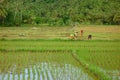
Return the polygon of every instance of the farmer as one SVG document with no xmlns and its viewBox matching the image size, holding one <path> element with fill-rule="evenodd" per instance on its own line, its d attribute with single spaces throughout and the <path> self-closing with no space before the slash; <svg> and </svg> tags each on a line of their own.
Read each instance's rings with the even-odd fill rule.
<svg viewBox="0 0 120 80">
<path fill-rule="evenodd" d="M 83 30 L 80 31 L 81 35 L 82 37 L 83 35 Z"/>
<path fill-rule="evenodd" d="M 70 39 L 75 40 L 77 40 L 78 36 L 78 32 L 76 32 L 71 34 L 70 35 Z"/>
<path fill-rule="evenodd" d="M 90 35 L 92 34 L 88 35 L 88 40 L 92 39 L 92 35 Z"/>
<path fill-rule="evenodd" d="M 77 30 L 74 34 L 74 40 L 77 40 L 78 38 L 78 34 Z"/>
<path fill-rule="evenodd" d="M 70 39 L 74 40 L 74 34 L 72 32 L 70 35 Z"/>
</svg>

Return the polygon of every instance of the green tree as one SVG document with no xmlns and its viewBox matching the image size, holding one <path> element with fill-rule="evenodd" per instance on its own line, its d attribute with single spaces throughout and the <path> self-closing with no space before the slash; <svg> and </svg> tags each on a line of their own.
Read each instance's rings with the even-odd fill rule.
<svg viewBox="0 0 120 80">
<path fill-rule="evenodd" d="M 6 3 L 6 0 L 1 0 L 0 3 L 0 24 L 3 24 L 4 23 L 4 19 L 5 19 L 7 15 L 6 6 L 5 7 Z"/>
<path fill-rule="evenodd" d="M 120 0 L 7 0 L 7 2 L 6 4 L 6 0 L 1 0 L 0 3 L 0 19 L 3 24 L 11 24 L 15 25 L 26 24 L 42 24 L 59 25 L 68 25 L 76 23 L 83 24 L 119 24 L 120 4 Z"/>
</svg>

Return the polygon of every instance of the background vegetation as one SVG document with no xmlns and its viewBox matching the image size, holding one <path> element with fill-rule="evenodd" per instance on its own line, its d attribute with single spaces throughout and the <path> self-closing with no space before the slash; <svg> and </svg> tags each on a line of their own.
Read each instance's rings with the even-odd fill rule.
<svg viewBox="0 0 120 80">
<path fill-rule="evenodd" d="M 63 25 L 80 24 L 120 24 L 120 0 L 0 0 L 0 25 L 6 25 L 10 26 L 12 25 L 16 25 L 18 26 L 22 24 L 40 24 L 55 25 Z"/>
</svg>

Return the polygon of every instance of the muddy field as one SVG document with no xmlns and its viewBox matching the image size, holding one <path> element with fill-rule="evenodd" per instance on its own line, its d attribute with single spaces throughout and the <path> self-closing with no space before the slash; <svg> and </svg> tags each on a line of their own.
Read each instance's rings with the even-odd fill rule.
<svg viewBox="0 0 120 80">
<path fill-rule="evenodd" d="M 48 39 L 46 40 L 51 39 L 70 39 L 70 34 L 75 32 L 78 31 L 78 40 L 87 40 L 88 35 L 90 34 L 94 37 L 91 39 L 96 40 L 120 40 L 120 26 L 101 26 L 103 25 L 99 26 L 95 25 L 96 26 L 83 25 L 82 25 L 75 27 L 71 26 L 63 27 L 46 27 L 48 26 L 40 27 L 0 27 L 0 39 Z M 80 35 L 80 31 L 83 30 L 83 33 L 84 31 L 82 38 Z"/>
</svg>

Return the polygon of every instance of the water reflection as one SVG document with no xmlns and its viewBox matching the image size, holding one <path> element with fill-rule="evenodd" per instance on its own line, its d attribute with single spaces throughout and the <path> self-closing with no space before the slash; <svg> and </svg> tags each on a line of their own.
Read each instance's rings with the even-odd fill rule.
<svg viewBox="0 0 120 80">
<path fill-rule="evenodd" d="M 118 70 L 108 70 L 100 69 L 103 73 L 104 74 L 108 76 L 110 78 L 112 79 L 110 80 L 120 80 L 120 71 Z"/>
<path fill-rule="evenodd" d="M 25 68 L 21 74 L 17 74 L 15 71 L 17 66 L 13 68 L 15 70 L 13 71 L 8 72 L 10 73 L 2 74 L 4 73 L 0 74 L 0 80 L 93 80 L 93 78 L 91 77 L 81 69 L 77 67 L 73 66 L 69 64 L 65 64 L 61 66 L 59 65 L 47 63 L 40 63 L 38 64 L 37 64 L 28 68 Z"/>
</svg>

